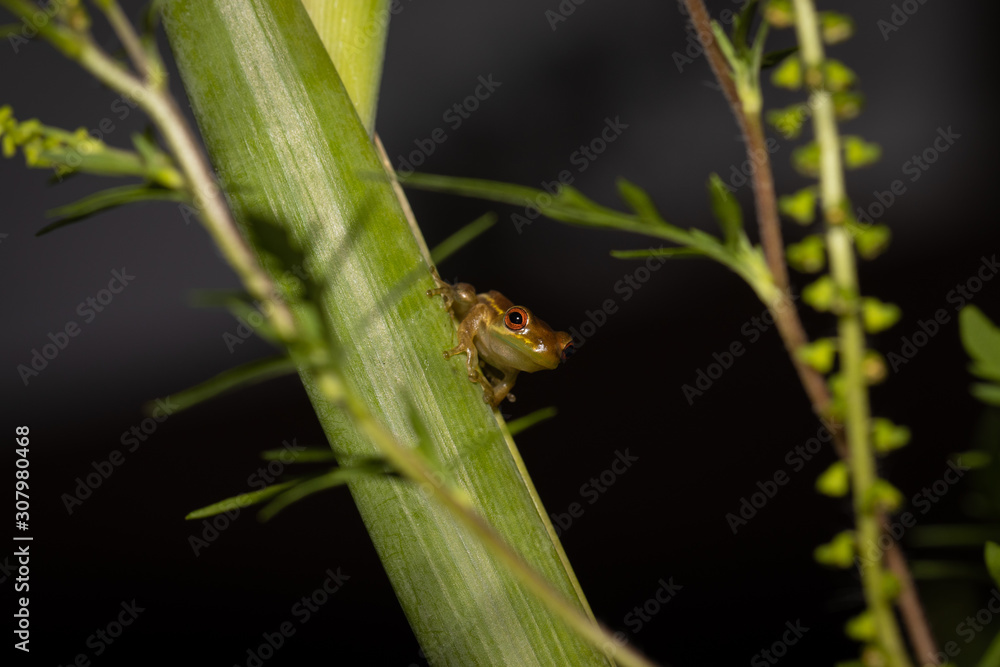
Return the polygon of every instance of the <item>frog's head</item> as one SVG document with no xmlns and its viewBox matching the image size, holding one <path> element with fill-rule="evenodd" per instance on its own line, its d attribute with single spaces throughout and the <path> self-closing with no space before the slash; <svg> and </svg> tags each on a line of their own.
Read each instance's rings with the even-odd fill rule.
<svg viewBox="0 0 1000 667">
<path fill-rule="evenodd" d="M 511 306 L 491 327 L 491 338 L 498 343 L 490 345 L 492 352 L 510 368 L 526 372 L 533 372 L 546 369 L 554 369 L 573 352 L 572 338 L 568 333 L 554 331 L 549 325 L 522 306 Z"/>
</svg>

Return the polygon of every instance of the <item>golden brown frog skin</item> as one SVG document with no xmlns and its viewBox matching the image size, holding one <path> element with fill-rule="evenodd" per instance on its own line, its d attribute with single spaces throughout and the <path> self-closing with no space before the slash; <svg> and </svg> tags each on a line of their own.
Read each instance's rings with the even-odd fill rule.
<svg viewBox="0 0 1000 667">
<path fill-rule="evenodd" d="M 444 352 L 444 359 L 467 352 L 467 370 L 470 381 L 479 383 L 483 389 L 485 402 L 496 408 L 505 398 L 513 402 L 516 398 L 510 393 L 519 372 L 533 372 L 545 369 L 555 369 L 572 350 L 572 339 L 568 333 L 556 331 L 525 307 L 516 305 L 497 291 L 477 294 L 474 287 L 467 283 L 450 284 L 442 280 L 434 270 L 433 275 L 438 287 L 427 291 L 428 296 L 442 296 L 446 306 L 458 322 L 458 346 Z M 487 377 L 479 365 L 483 365 L 493 380 Z"/>
</svg>

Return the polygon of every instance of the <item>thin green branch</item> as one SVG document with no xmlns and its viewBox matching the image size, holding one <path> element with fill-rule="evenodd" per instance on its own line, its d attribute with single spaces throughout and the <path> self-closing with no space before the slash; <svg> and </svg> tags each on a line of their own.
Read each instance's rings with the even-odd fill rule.
<svg viewBox="0 0 1000 667">
<path fill-rule="evenodd" d="M 164 81 L 163 71 L 154 73 L 150 61 L 138 35 L 116 0 L 97 0 L 96 4 L 104 13 L 141 78 L 148 81 L 154 78 L 160 83 Z"/>
<path fill-rule="evenodd" d="M 290 310 L 278 297 L 276 285 L 258 264 L 232 218 L 206 158 L 194 134 L 162 82 L 144 81 L 128 70 L 101 49 L 88 34 L 53 19 L 39 28 L 39 34 L 70 59 L 74 60 L 112 90 L 130 98 L 148 114 L 163 135 L 168 147 L 185 175 L 193 202 L 206 228 L 254 298 L 275 304 L 270 313 L 276 330 L 283 340 L 290 341 L 295 339 L 295 324 Z M 24 0 L 0 0 L 0 4 L 22 19 L 29 20 L 38 7 Z"/>
<path fill-rule="evenodd" d="M 588 615 L 589 609 L 581 610 L 561 594 L 518 554 L 472 506 L 464 493 L 441 482 L 417 450 L 401 446 L 394 437 L 375 420 L 365 405 L 346 389 L 344 383 L 334 371 L 327 369 L 317 375 L 317 385 L 330 402 L 345 407 L 362 432 L 376 445 L 396 470 L 426 490 L 446 508 L 458 522 L 484 542 L 490 550 L 528 590 L 534 594 L 554 613 L 588 641 L 611 658 L 626 666 L 653 667 L 653 663 L 626 644 L 620 644 L 608 629 Z"/>
<path fill-rule="evenodd" d="M 865 353 L 865 337 L 860 314 L 860 301 L 856 262 L 851 236 L 845 225 L 847 204 L 837 125 L 830 93 L 825 89 L 823 73 L 824 56 L 817 15 L 811 0 L 794 0 L 795 22 L 807 86 L 810 90 L 814 130 L 820 152 L 820 182 L 821 206 L 827 226 L 826 239 L 832 277 L 845 302 L 838 317 L 841 371 L 845 385 L 845 417 L 858 545 L 878 543 L 881 530 L 879 523 L 880 505 L 876 497 L 877 472 L 874 451 L 869 438 L 870 420 L 868 392 L 863 366 Z M 867 605 L 874 618 L 877 641 L 890 667 L 908 667 L 911 663 L 900 635 L 881 563 L 861 569 L 862 583 Z"/>
</svg>

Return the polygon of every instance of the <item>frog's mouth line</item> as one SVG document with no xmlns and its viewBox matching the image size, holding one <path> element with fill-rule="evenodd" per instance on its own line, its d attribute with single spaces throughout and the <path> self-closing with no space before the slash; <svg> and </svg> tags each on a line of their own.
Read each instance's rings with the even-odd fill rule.
<svg viewBox="0 0 1000 667">
<path fill-rule="evenodd" d="M 559 364 L 559 360 L 557 356 L 553 365 L 547 365 L 538 362 L 538 359 L 546 359 L 551 355 L 545 354 L 538 354 L 538 347 L 545 345 L 539 341 L 538 344 L 531 349 L 534 356 L 530 357 L 535 365 L 540 369 L 553 370 L 557 368 Z M 502 344 L 518 354 L 519 356 L 523 356 L 521 346 L 515 345 L 508 337 L 503 337 L 499 339 Z M 532 371 L 523 371 L 526 372 L 534 372 Z"/>
</svg>

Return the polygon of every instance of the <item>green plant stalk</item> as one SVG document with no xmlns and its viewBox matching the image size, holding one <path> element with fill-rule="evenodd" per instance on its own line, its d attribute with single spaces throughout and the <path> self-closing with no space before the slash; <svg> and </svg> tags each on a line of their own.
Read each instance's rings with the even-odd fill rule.
<svg viewBox="0 0 1000 667">
<path fill-rule="evenodd" d="M 877 476 L 874 451 L 869 438 L 870 418 L 867 385 L 863 369 L 865 338 L 860 315 L 857 269 L 852 240 L 845 224 L 849 207 L 845 189 L 840 144 L 831 96 L 825 89 L 822 72 L 824 56 L 817 16 L 812 0 L 794 0 L 795 22 L 807 86 L 810 90 L 814 130 L 820 150 L 820 182 L 821 206 L 827 226 L 826 241 L 832 277 L 846 303 L 838 316 L 840 363 L 845 385 L 845 422 L 858 544 L 877 544 L 880 536 L 879 506 L 873 495 Z M 902 640 L 887 592 L 883 570 L 880 564 L 862 569 L 862 584 L 868 608 L 874 616 L 878 643 L 892 667 L 907 667 L 911 664 Z"/>
<path fill-rule="evenodd" d="M 95 4 L 103 11 L 129 57 L 135 67 L 140 78 L 147 81 L 155 78 L 157 85 L 165 81 L 165 73 L 161 70 L 154 70 L 150 63 L 145 50 L 138 35 L 117 1 L 113 0 L 96 0 Z"/>
<path fill-rule="evenodd" d="M 549 581 L 579 618 L 585 608 L 545 521 L 518 472 L 490 410 L 463 371 L 439 358 L 454 337 L 450 319 L 424 295 L 432 280 L 373 145 L 319 40 L 309 38 L 308 18 L 298 3 L 173 1 L 167 5 L 165 25 L 209 150 L 230 188 L 229 195 L 238 219 L 263 218 L 283 226 L 306 253 L 307 270 L 328 287 L 321 307 L 339 353 L 343 379 L 301 368 L 303 380 L 335 450 L 351 456 L 385 453 L 402 472 L 428 479 L 421 458 L 392 443 L 414 443 L 415 432 L 404 396 L 409 395 L 434 443 L 436 456 L 475 508 Z M 415 633 L 432 662 L 451 664 L 605 664 L 604 658 L 554 617 L 510 575 L 512 550 L 489 549 L 453 521 L 462 508 L 427 501 L 442 489 L 383 479 L 353 481 L 351 490 Z M 624 648 L 619 651 L 623 663 L 648 664 Z M 442 502 L 461 505 L 456 494 L 443 494 Z"/>
<path fill-rule="evenodd" d="M 609 630 L 594 621 L 588 607 L 585 613 L 537 573 L 475 510 L 462 490 L 447 487 L 435 480 L 433 470 L 427 467 L 422 458 L 411 450 L 400 446 L 392 435 L 378 424 L 365 405 L 354 396 L 343 391 L 342 379 L 330 373 L 321 373 L 316 378 L 316 384 L 330 401 L 343 407 L 370 441 L 374 442 L 400 472 L 412 480 L 424 482 L 424 489 L 433 495 L 464 527 L 477 536 L 496 558 L 500 561 L 535 595 L 556 612 L 580 635 L 596 646 L 606 646 L 606 652 L 626 665 L 653 666 L 650 662 L 626 649 L 616 649 Z M 530 486 L 530 479 L 515 448 L 516 466 Z M 537 493 L 533 493 L 531 498 L 538 499 Z"/>
<path fill-rule="evenodd" d="M 345 1 L 341 0 L 302 0 L 305 7 L 326 49 L 336 66 L 342 81 L 368 133 L 373 134 L 389 18 L 390 0 Z"/>
<path fill-rule="evenodd" d="M 294 338 L 294 326 L 291 314 L 284 304 L 273 300 L 275 288 L 269 276 L 261 269 L 235 224 L 215 182 L 214 175 L 205 159 L 198 143 L 172 98 L 160 81 L 147 82 L 130 72 L 101 49 L 88 33 L 76 31 L 55 21 L 48 21 L 39 28 L 39 34 L 70 59 L 75 61 L 111 89 L 130 98 L 147 113 L 163 134 L 164 139 L 181 169 L 189 178 L 188 188 L 206 229 L 252 295 L 257 299 L 274 305 L 272 318 L 277 331 L 285 341 Z M 37 6 L 25 0 L 0 0 L 0 5 L 27 21 L 37 10 Z"/>
</svg>

